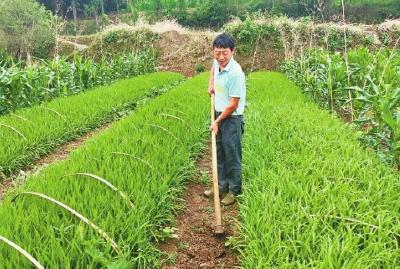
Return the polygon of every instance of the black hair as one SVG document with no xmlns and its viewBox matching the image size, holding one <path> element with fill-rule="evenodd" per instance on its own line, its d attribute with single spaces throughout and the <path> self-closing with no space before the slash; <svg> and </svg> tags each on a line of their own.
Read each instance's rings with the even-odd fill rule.
<svg viewBox="0 0 400 269">
<path fill-rule="evenodd" d="M 213 43 L 213 48 L 230 48 L 232 51 L 235 47 L 235 42 L 232 36 L 226 33 L 222 33 L 216 37 Z"/>
</svg>

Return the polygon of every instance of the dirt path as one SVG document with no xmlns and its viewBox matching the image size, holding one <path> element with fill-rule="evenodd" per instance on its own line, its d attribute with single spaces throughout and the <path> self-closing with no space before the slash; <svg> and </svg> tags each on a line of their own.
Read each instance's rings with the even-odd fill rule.
<svg viewBox="0 0 400 269">
<path fill-rule="evenodd" d="M 222 237 L 216 237 L 213 232 L 214 220 L 214 213 L 213 200 L 203 197 L 202 193 L 211 185 L 200 182 L 206 178 L 211 179 L 211 153 L 209 148 L 205 152 L 197 164 L 197 172 L 195 177 L 186 187 L 184 195 L 185 210 L 178 215 L 176 219 L 176 239 L 170 239 L 160 245 L 160 249 L 168 254 L 162 268 L 165 269 L 185 269 L 208 268 L 236 268 L 239 266 L 236 253 L 224 245 L 228 237 L 234 235 L 235 220 L 237 213 L 237 208 L 236 204 L 229 207 L 222 207 L 223 224 L 225 228 L 225 235 Z"/>
<path fill-rule="evenodd" d="M 107 123 L 95 130 L 89 132 L 84 135 L 73 141 L 68 142 L 60 146 L 56 151 L 45 156 L 41 159 L 34 161 L 34 163 L 26 167 L 18 174 L 5 179 L 0 185 L 0 201 L 7 192 L 13 188 L 24 183 L 29 176 L 38 172 L 48 165 L 54 162 L 63 160 L 67 159 L 71 151 L 78 147 L 87 140 L 98 133 L 103 131 L 110 127 L 111 123 Z"/>
</svg>

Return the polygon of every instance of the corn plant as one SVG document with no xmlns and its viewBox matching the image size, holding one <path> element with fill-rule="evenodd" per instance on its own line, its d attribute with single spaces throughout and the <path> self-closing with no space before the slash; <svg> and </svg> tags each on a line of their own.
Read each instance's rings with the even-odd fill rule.
<svg viewBox="0 0 400 269">
<path fill-rule="evenodd" d="M 21 63 L 14 64 L 10 64 L 10 60 L 5 58 L 0 55 L 0 115 L 17 109 L 31 106 L 35 104 L 40 104 L 60 96 L 66 96 L 76 94 L 82 92 L 95 86 L 109 84 L 117 79 L 130 77 L 155 71 L 155 54 L 151 51 L 136 53 L 132 53 L 120 56 L 114 59 L 104 56 L 99 62 L 77 55 L 71 61 L 66 58 L 55 59 L 51 61 L 41 61 L 34 65 L 23 67 Z"/>
<path fill-rule="evenodd" d="M 180 74 L 165 72 L 140 76 L 132 79 L 122 80 L 110 86 L 103 86 L 79 95 L 56 99 L 43 105 L 37 105 L 30 108 L 22 109 L 10 114 L 0 117 L 0 174 L 9 175 L 31 163 L 45 154 L 54 150 L 58 145 L 75 138 L 103 124 L 121 116 L 135 108 L 138 102 L 143 99 L 154 95 L 162 88 L 167 88 L 183 78 Z"/>
<path fill-rule="evenodd" d="M 375 154 L 362 148 L 356 140 L 358 135 L 347 125 L 343 124 L 339 119 L 320 109 L 282 74 L 261 72 L 250 75 L 249 83 L 249 105 L 246 114 L 246 134 L 244 138 L 244 191 L 239 209 L 240 213 L 238 238 L 231 242 L 241 253 L 241 268 L 396 268 L 400 261 L 399 239 L 400 231 L 398 196 L 399 191 L 398 174 L 394 169 L 381 163 Z"/>
<path fill-rule="evenodd" d="M 280 68 L 284 72 L 319 103 L 344 117 L 347 121 L 351 121 L 364 131 L 364 135 L 361 139 L 363 143 L 376 149 L 384 161 L 395 164 L 400 165 L 398 142 L 398 118 L 400 103 L 399 95 L 400 83 L 400 54 L 398 50 L 390 50 L 382 49 L 374 53 L 364 48 L 348 51 L 348 64 L 345 57 L 338 53 L 333 54 L 320 50 L 311 51 L 303 57 L 285 62 Z"/>
<path fill-rule="evenodd" d="M 115 123 L 107 130 L 93 137 L 72 153 L 69 159 L 49 166 L 30 178 L 15 194 L 23 194 L 13 201 L 14 193 L 9 193 L 0 207 L 0 235 L 18 244 L 46 268 L 158 268 L 160 264 L 160 254 L 155 245 L 156 241 L 162 237 L 162 231 L 165 225 L 169 225 L 178 204 L 178 197 L 182 191 L 184 182 L 194 171 L 194 158 L 201 150 L 204 138 L 207 133 L 209 100 L 205 91 L 208 77 L 206 73 L 184 83 L 143 106 L 138 112 L 130 115 Z M 27 260 L 10 247 L 0 244 L 0 264 L 2 268 L 25 268 L 30 266 Z M 121 254 L 113 250 L 111 243 L 101 236 L 98 230 L 93 229 L 59 204 L 50 203 L 43 195 L 68 206 L 106 233 L 119 247 Z M 95 180 L 76 179 L 78 172 L 80 176 L 93 175 L 105 179 L 119 190 L 123 190 L 133 204 L 133 208 L 127 205 L 116 191 Z M 25 193 L 43 194 L 39 198 Z M 174 117 L 163 117 L 162 114 L 168 114 Z M 162 130 L 167 130 L 171 135 Z"/>
<path fill-rule="evenodd" d="M 11 55 L 7 54 L 4 50 L 0 49 L 0 66 L 5 67 L 9 67 L 15 64 L 14 61 L 14 60 Z"/>
</svg>

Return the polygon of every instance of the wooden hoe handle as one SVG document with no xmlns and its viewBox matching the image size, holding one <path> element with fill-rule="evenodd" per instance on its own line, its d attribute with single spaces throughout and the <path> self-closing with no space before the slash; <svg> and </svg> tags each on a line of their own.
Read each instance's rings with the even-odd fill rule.
<svg viewBox="0 0 400 269">
<path fill-rule="evenodd" d="M 224 232 L 224 228 L 222 225 L 221 211 L 219 193 L 218 181 L 217 162 L 216 136 L 215 132 L 211 130 L 212 148 L 212 164 L 213 186 L 214 199 L 215 217 L 215 231 L 214 229 L 215 234 L 223 234 Z M 213 123 L 215 119 L 215 110 L 214 108 L 215 98 L 213 93 L 211 96 L 211 123 Z"/>
</svg>

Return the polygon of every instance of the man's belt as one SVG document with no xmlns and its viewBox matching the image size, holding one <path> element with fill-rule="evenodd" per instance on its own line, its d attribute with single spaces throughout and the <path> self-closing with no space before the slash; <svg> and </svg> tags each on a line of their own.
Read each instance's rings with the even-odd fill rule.
<svg viewBox="0 0 400 269">
<path fill-rule="evenodd" d="M 233 118 L 240 118 L 244 116 L 242 115 L 231 115 L 228 117 Z M 216 111 L 215 114 L 215 118 L 220 117 L 218 116 L 222 114 L 222 112 L 220 112 Z"/>
</svg>

